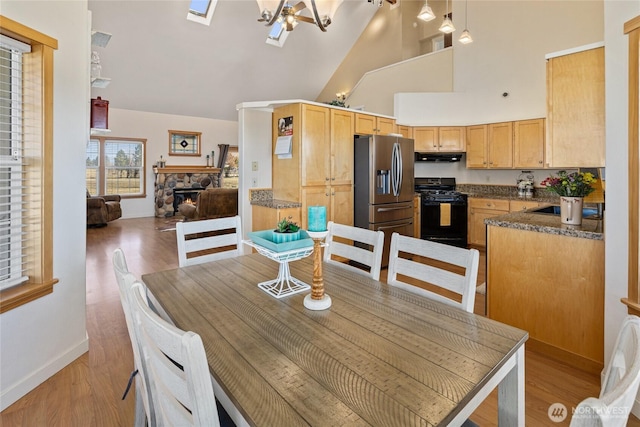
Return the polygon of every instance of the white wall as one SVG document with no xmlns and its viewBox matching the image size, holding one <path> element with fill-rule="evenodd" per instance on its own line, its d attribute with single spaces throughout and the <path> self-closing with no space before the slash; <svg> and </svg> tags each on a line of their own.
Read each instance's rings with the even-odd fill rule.
<svg viewBox="0 0 640 427">
<path fill-rule="evenodd" d="M 4 409 L 86 351 L 88 347 L 85 318 L 85 254 L 86 250 L 85 213 L 86 209 L 85 186 L 85 148 L 89 133 L 89 95 L 90 27 L 86 1 L 22 1 L 2 0 L 2 15 L 57 39 L 60 48 L 54 53 L 54 202 L 53 225 L 54 229 L 53 262 L 54 277 L 60 280 L 54 287 L 53 293 L 0 315 L 0 410 Z"/>
<path fill-rule="evenodd" d="M 168 165 L 206 165 L 206 155 L 215 150 L 215 165 L 217 165 L 219 154 L 218 144 L 228 144 L 235 147 L 238 143 L 238 122 L 186 116 L 182 116 L 109 108 L 109 127 L 111 131 L 107 136 L 116 137 L 131 137 L 147 139 L 146 150 L 146 198 L 128 199 L 122 201 L 123 218 L 146 217 L 154 217 L 154 174 L 152 168 L 153 164 L 162 156 Z M 169 137 L 168 130 L 175 130 L 201 132 L 201 157 L 185 156 L 168 156 Z M 94 88 L 94 96 L 99 96 L 99 90 Z"/>
<path fill-rule="evenodd" d="M 461 30 L 454 32 L 454 93 L 400 93 L 395 96 L 395 115 L 400 123 L 411 125 L 463 125 L 546 117 L 546 87 L 545 54 L 601 41 L 603 37 L 602 1 L 476 1 L 468 2 L 468 27 L 475 41 L 468 45 L 462 45 L 457 40 Z M 460 28 L 462 22 L 454 17 L 463 17 L 465 2 L 453 1 L 454 23 Z M 507 91 L 507 98 L 501 95 Z M 415 76 L 419 80 L 425 76 Z"/>
<path fill-rule="evenodd" d="M 610 350 L 614 343 L 621 324 L 627 312 L 620 299 L 627 296 L 628 240 L 628 165 L 627 161 L 628 145 L 628 37 L 623 34 L 623 23 L 640 14 L 640 1 L 605 1 L 604 15 L 605 27 L 606 129 L 606 198 L 607 206 L 605 218 L 606 239 L 605 244 L 605 349 Z M 609 351 L 606 355 L 608 361 Z"/>
</svg>

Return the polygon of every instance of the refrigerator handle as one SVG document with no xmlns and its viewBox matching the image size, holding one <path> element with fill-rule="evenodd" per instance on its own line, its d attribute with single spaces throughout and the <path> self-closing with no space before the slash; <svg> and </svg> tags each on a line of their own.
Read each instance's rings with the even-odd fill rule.
<svg viewBox="0 0 640 427">
<path fill-rule="evenodd" d="M 402 181 L 402 158 L 400 144 L 396 141 L 393 146 L 392 153 L 392 181 L 393 195 L 397 197 L 400 192 Z"/>
</svg>

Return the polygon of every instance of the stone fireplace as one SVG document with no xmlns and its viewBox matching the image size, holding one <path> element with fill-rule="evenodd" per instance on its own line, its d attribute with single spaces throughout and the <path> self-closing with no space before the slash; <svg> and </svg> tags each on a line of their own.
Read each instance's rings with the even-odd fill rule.
<svg viewBox="0 0 640 427">
<path fill-rule="evenodd" d="M 195 204 L 195 197 L 199 191 L 209 188 L 220 187 L 220 175 L 221 169 L 201 166 L 167 166 L 164 168 L 154 168 L 155 178 L 155 217 L 169 217 L 174 215 L 177 211 L 177 206 L 188 196 Z"/>
</svg>

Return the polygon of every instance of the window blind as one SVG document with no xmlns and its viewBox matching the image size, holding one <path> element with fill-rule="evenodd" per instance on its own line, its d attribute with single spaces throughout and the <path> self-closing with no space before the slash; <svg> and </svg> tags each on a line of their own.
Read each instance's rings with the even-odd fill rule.
<svg viewBox="0 0 640 427">
<path fill-rule="evenodd" d="M 23 56 L 30 52 L 30 46 L 5 36 L 0 36 L 0 289 L 5 289 L 19 284 L 28 280 L 27 261 L 29 256 L 35 256 L 30 243 L 31 230 L 30 224 L 39 224 L 39 221 L 30 221 L 34 217 L 39 218 L 41 202 L 39 187 L 41 176 L 40 168 L 41 160 L 40 130 L 31 128 L 24 119 L 26 113 L 34 108 L 39 101 L 39 94 L 30 88 L 39 86 L 29 79 L 37 79 L 38 70 L 24 70 Z"/>
</svg>

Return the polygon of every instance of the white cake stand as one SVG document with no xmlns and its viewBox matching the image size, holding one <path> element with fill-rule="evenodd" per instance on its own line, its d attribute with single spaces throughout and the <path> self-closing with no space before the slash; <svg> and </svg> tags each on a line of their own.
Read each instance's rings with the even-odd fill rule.
<svg viewBox="0 0 640 427">
<path fill-rule="evenodd" d="M 301 292 L 309 290 L 311 286 L 291 276 L 289 262 L 298 260 L 308 256 L 315 250 L 312 246 L 281 252 L 277 252 L 261 246 L 250 240 L 245 240 L 244 243 L 256 249 L 257 252 L 279 263 L 279 272 L 276 279 L 259 283 L 258 287 L 270 295 L 278 299 Z"/>
<path fill-rule="evenodd" d="M 314 256 L 313 279 L 312 292 L 304 297 L 304 307 L 311 310 L 324 310 L 329 308 L 332 303 L 330 296 L 324 293 L 324 286 L 322 274 L 322 256 L 321 249 L 322 243 L 329 231 L 317 232 L 311 232 L 307 232 L 314 242 Z"/>
</svg>

